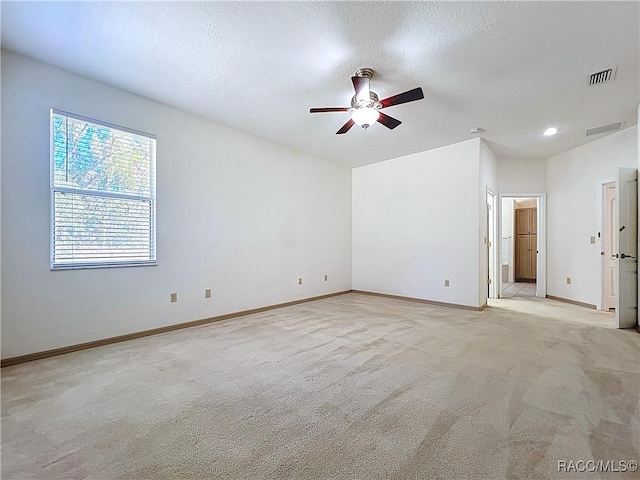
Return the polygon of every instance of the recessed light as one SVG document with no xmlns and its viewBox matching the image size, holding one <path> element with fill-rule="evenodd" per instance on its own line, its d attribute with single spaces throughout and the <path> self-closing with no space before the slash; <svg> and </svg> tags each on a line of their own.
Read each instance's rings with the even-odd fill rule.
<svg viewBox="0 0 640 480">
<path fill-rule="evenodd" d="M 550 127 L 544 131 L 544 135 L 547 136 L 552 136 L 558 133 L 558 129 L 554 127 Z"/>
</svg>

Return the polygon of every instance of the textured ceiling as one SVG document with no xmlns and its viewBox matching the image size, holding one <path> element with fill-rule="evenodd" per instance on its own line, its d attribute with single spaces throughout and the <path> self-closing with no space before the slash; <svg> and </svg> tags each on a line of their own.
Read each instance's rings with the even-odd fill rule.
<svg viewBox="0 0 640 480">
<path fill-rule="evenodd" d="M 585 138 L 585 129 L 622 121 L 625 127 L 635 124 L 635 112 L 639 102 L 639 2 L 117 2 L 1 2 L 3 47 L 301 150 L 353 166 L 366 164 L 470 139 L 470 127 L 483 127 L 481 135 L 499 157 L 547 157 L 602 136 Z M 349 113 L 309 114 L 309 107 L 348 106 L 353 92 L 350 77 L 361 66 L 376 70 L 370 87 L 383 98 L 421 85 L 426 99 L 384 110 L 404 123 L 392 131 L 377 123 L 365 132 L 356 126 L 344 136 L 334 134 L 347 121 Z M 615 81 L 597 86 L 587 86 L 588 74 L 613 66 L 618 67 Z M 551 139 L 541 136 L 547 126 L 558 126 L 560 133 Z"/>
</svg>

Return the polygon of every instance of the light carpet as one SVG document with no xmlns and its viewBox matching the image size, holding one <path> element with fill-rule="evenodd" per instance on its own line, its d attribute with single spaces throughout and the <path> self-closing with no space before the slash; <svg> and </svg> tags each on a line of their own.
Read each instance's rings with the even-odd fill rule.
<svg viewBox="0 0 640 480">
<path fill-rule="evenodd" d="M 353 293 L 28 363 L 2 369 L 2 479 L 59 479 L 94 478 L 147 479 L 183 478 L 270 479 L 364 479 L 639 478 L 638 472 L 558 472 L 558 461 L 640 461 L 640 334 L 634 330 L 615 330 L 611 314 L 535 297 L 492 301 L 485 311 L 475 312 Z"/>
</svg>

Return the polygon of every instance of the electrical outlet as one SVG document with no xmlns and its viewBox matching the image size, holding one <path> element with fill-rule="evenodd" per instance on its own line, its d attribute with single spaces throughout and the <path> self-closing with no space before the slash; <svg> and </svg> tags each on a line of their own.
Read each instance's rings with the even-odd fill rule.
<svg viewBox="0 0 640 480">
<path fill-rule="evenodd" d="M 327 281 L 328 279 L 328 275 L 325 274 L 324 277 L 324 281 Z"/>
<path fill-rule="evenodd" d="M 298 280 L 298 284 L 301 285 L 302 285 L 303 281 L 303 279 L 301 276 Z"/>
<path fill-rule="evenodd" d="M 177 302 L 177 295 L 179 294 L 175 293 L 171 293 L 170 296 L 170 300 L 173 304 L 173 302 Z"/>
<path fill-rule="evenodd" d="M 573 283 L 572 282 L 571 277 L 567 277 L 566 279 L 566 283 L 569 284 Z"/>
<path fill-rule="evenodd" d="M 205 298 L 211 298 L 211 289 L 205 289 Z"/>
<path fill-rule="evenodd" d="M 595 236 L 591 236 L 590 238 L 590 242 L 591 244 L 595 244 L 596 242 L 596 238 Z"/>
<path fill-rule="evenodd" d="M 450 285 L 450 284 L 449 280 L 444 280 L 444 285 L 445 287 L 449 287 Z"/>
</svg>

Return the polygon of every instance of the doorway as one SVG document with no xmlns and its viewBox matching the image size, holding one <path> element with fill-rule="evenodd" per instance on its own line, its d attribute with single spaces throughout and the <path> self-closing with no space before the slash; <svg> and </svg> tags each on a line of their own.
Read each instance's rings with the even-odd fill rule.
<svg viewBox="0 0 640 480">
<path fill-rule="evenodd" d="M 500 211 L 498 215 L 499 225 L 498 258 L 499 298 L 510 298 L 528 296 L 546 297 L 546 193 L 537 193 L 521 194 L 499 194 L 498 205 Z"/>
</svg>

